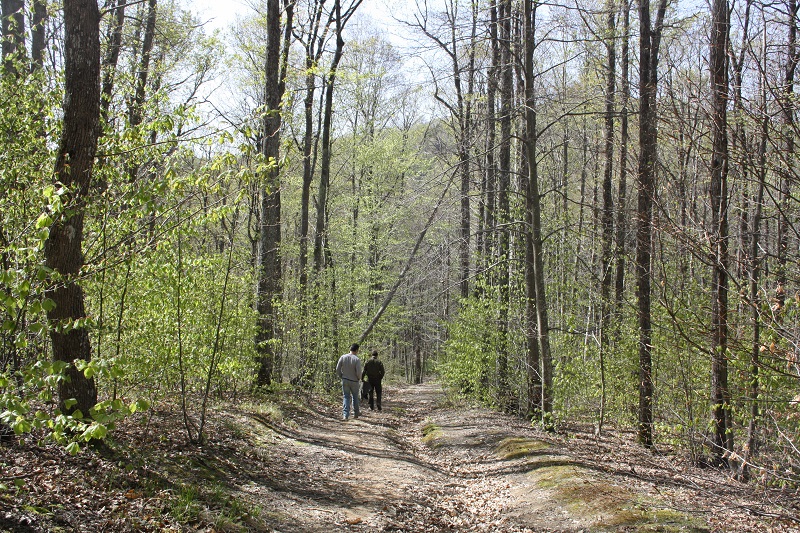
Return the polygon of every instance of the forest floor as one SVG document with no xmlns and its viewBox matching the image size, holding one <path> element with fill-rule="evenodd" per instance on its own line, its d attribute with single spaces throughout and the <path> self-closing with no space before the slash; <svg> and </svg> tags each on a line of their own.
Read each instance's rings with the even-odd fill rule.
<svg viewBox="0 0 800 533">
<path fill-rule="evenodd" d="M 205 446 L 188 445 L 176 409 L 152 409 L 145 419 L 131 420 L 114 432 L 114 441 L 71 458 L 59 448 L 26 441 L 0 444 L 0 513 L 0 532 L 202 531 L 211 532 L 437 532 L 441 531 L 536 532 L 800 532 L 800 499 L 796 493 L 737 483 L 721 470 L 693 468 L 677 455 L 652 453 L 632 444 L 632 434 L 610 432 L 600 438 L 578 431 L 549 434 L 533 428 L 522 420 L 454 401 L 434 383 L 415 386 L 386 385 L 383 412 L 362 409 L 361 418 L 341 421 L 341 407 L 328 399 L 282 392 L 274 402 L 239 402 L 213 411 Z"/>
</svg>

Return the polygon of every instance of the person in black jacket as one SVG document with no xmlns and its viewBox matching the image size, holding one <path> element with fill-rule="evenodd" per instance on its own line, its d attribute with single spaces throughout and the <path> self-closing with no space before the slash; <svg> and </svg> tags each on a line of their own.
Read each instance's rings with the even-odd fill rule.
<svg viewBox="0 0 800 533">
<path fill-rule="evenodd" d="M 377 409 L 381 412 L 382 390 L 381 381 L 385 374 L 384 364 L 378 358 L 378 354 L 377 350 L 372 350 L 371 357 L 365 364 L 364 369 L 364 374 L 367 378 L 370 386 L 369 395 L 369 401 L 370 409 L 374 410 L 375 403 L 374 400 L 377 395 Z"/>
</svg>

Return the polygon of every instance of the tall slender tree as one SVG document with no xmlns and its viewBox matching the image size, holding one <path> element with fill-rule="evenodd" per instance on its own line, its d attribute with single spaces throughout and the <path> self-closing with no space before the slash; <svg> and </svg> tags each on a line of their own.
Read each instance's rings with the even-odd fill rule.
<svg viewBox="0 0 800 533">
<path fill-rule="evenodd" d="M 497 235 L 497 247 L 498 255 L 501 260 L 499 273 L 496 277 L 498 290 L 500 296 L 498 326 L 499 337 L 498 356 L 498 380 L 502 405 L 507 408 L 509 391 L 508 380 L 508 333 L 510 281 L 509 275 L 510 241 L 510 204 L 509 197 L 511 186 L 511 160 L 514 89 L 512 44 L 512 0 L 501 0 L 499 7 L 500 73 L 500 136 L 497 197 L 497 211 L 496 218 L 499 228 Z"/>
<path fill-rule="evenodd" d="M 282 41 L 280 0 L 267 0 L 267 41 L 264 71 L 264 84 L 265 106 L 262 125 L 262 138 L 261 153 L 267 165 L 262 175 L 261 205 L 260 209 L 256 307 L 258 314 L 256 349 L 258 359 L 257 386 L 266 386 L 272 383 L 277 347 L 275 300 L 280 297 L 282 289 L 282 278 L 280 249 L 281 243 L 281 188 L 279 158 L 282 103 L 284 86 L 281 79 Z"/>
<path fill-rule="evenodd" d="M 314 247 L 314 261 L 316 270 L 321 271 L 325 266 L 326 257 L 325 250 L 329 245 L 327 231 L 328 194 L 330 183 L 331 148 L 332 138 L 333 100 L 338 68 L 343 52 L 345 43 L 343 35 L 345 26 L 363 0 L 352 0 L 346 8 L 342 9 L 341 0 L 335 0 L 333 10 L 334 14 L 336 47 L 325 83 L 325 101 L 323 113 L 322 127 L 320 171 L 320 181 L 318 190 L 316 228 Z"/>
<path fill-rule="evenodd" d="M 639 338 L 639 384 L 638 439 L 645 447 L 653 447 L 653 398 L 652 361 L 651 273 L 652 239 L 652 218 L 655 189 L 655 175 L 657 155 L 657 113 L 656 104 L 659 51 L 667 0 L 659 0 L 654 25 L 651 19 L 650 0 L 639 0 L 640 35 L 640 68 L 639 152 L 638 173 L 636 264 Z"/>
<path fill-rule="evenodd" d="M 76 409 L 85 415 L 97 402 L 97 391 L 95 382 L 76 367 L 75 360 L 91 360 L 91 347 L 88 331 L 81 322 L 86 320 L 84 294 L 79 282 L 83 260 L 83 242 L 84 218 L 89 200 L 88 195 L 100 131 L 100 15 L 96 0 L 65 0 L 64 5 L 64 107 L 63 128 L 58 148 L 55 170 L 56 179 L 69 191 L 69 208 L 54 222 L 44 248 L 47 266 L 53 270 L 53 286 L 48 293 L 56 306 L 47 314 L 52 326 L 50 330 L 54 360 L 67 364 L 65 371 L 66 379 L 59 382 L 59 399 L 62 410 L 73 413 Z"/>
<path fill-rule="evenodd" d="M 796 98 L 794 92 L 795 74 L 800 57 L 800 51 L 797 44 L 797 26 L 798 8 L 800 4 L 797 0 L 786 0 L 786 17 L 787 37 L 783 84 L 779 91 L 779 102 L 781 114 L 783 144 L 781 152 L 781 167 L 779 171 L 780 181 L 780 192 L 777 237 L 778 242 L 776 276 L 777 280 L 776 298 L 781 309 L 783 307 L 786 295 L 788 277 L 787 272 L 787 257 L 789 245 L 789 236 L 791 224 L 789 220 L 789 207 L 791 199 L 791 183 L 795 178 L 794 173 L 795 133 L 795 114 Z"/>
<path fill-rule="evenodd" d="M 552 428 L 553 390 L 553 368 L 550 348 L 548 314 L 544 267 L 543 234 L 541 216 L 541 203 L 537 157 L 538 143 L 534 58 L 536 47 L 536 16 L 539 2 L 534 0 L 523 0 L 523 32 L 524 48 L 523 63 L 525 100 L 525 152 L 527 163 L 527 175 L 526 208 L 529 225 L 526 238 L 530 240 L 531 261 L 526 267 L 533 270 L 525 275 L 533 282 L 533 287 L 529 287 L 527 297 L 534 299 L 536 322 L 535 326 L 541 369 L 541 395 L 539 415 L 546 428 Z M 536 364 L 531 359 L 528 364 Z"/>
<path fill-rule="evenodd" d="M 606 27 L 605 44 L 607 56 L 604 129 L 604 167 L 602 189 L 603 200 L 601 221 L 602 229 L 601 271 L 600 275 L 601 285 L 600 361 L 601 383 L 601 401 L 597 432 L 601 432 L 605 413 L 606 392 L 605 359 L 608 341 L 607 331 L 610 326 L 612 305 L 611 292 L 613 278 L 612 271 L 612 252 L 614 240 L 613 172 L 614 166 L 615 106 L 616 78 L 616 0 L 606 0 Z"/>
<path fill-rule="evenodd" d="M 615 256 L 616 260 L 615 283 L 615 305 L 616 313 L 620 312 L 623 303 L 625 283 L 626 255 L 626 246 L 628 222 L 627 203 L 628 149 L 629 137 L 629 114 L 630 92 L 629 62 L 630 22 L 630 0 L 623 0 L 620 4 L 623 27 L 622 31 L 620 87 L 621 96 L 620 109 L 620 145 L 617 208 Z"/>
<path fill-rule="evenodd" d="M 712 6 L 712 19 L 709 62 L 712 88 L 712 140 L 710 197 L 711 209 L 711 222 L 712 308 L 712 402 L 714 437 L 714 454 L 721 462 L 728 451 L 733 450 L 733 435 L 730 398 L 728 386 L 728 262 L 728 147 L 727 126 L 728 84 L 729 8 L 727 0 L 714 0 Z"/>
</svg>

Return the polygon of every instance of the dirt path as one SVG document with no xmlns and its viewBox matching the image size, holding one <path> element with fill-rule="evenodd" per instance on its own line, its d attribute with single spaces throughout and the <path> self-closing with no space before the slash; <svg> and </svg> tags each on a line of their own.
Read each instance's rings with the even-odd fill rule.
<svg viewBox="0 0 800 533">
<path fill-rule="evenodd" d="M 0 445 L 0 485 L 19 479 L 23 483 L 0 491 L 0 532 L 61 533 L 87 532 L 259 533 L 406 532 L 651 532 L 800 533 L 800 499 L 795 489 L 736 483 L 725 471 L 694 468 L 679 453 L 663 448 L 654 453 L 634 444 L 634 434 L 611 430 L 599 438 L 581 428 L 563 428 L 556 434 L 540 432 L 518 418 L 455 402 L 435 384 L 385 387 L 384 412 L 363 411 L 361 419 L 341 422 L 341 407 L 318 397 L 301 396 L 297 390 L 220 405 L 209 419 L 208 440 L 201 446 L 187 444 L 178 409 L 168 406 L 126 420 L 111 443 L 72 457 L 57 445 L 42 446 L 32 440 Z"/>
<path fill-rule="evenodd" d="M 444 395 L 436 383 L 410 387 L 388 387 L 382 413 L 362 409 L 361 419 L 342 422 L 336 408 L 326 412 L 304 408 L 291 415 L 291 422 L 275 425 L 261 418 L 264 442 L 269 443 L 264 463 L 272 466 L 267 470 L 250 472 L 251 484 L 239 488 L 241 496 L 259 507 L 275 532 L 450 531 L 556 532 L 609 531 L 711 531 L 704 519 L 676 510 L 670 500 L 671 489 L 606 472 L 596 464 L 586 463 L 569 455 L 561 442 L 548 440 L 520 420 L 479 409 L 452 408 L 446 405 Z"/>
</svg>

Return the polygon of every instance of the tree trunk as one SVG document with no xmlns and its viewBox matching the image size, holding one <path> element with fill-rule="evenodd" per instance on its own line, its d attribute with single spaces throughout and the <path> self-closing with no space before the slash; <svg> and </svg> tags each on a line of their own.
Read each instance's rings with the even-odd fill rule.
<svg viewBox="0 0 800 533">
<path fill-rule="evenodd" d="M 759 376 L 761 343 L 760 339 L 761 327 L 759 282 L 761 271 L 761 257 L 760 253 L 761 243 L 760 235 L 767 170 L 766 165 L 767 144 L 769 127 L 769 117 L 768 113 L 762 113 L 761 128 L 761 137 L 758 150 L 758 181 L 753 213 L 749 249 L 749 292 L 752 327 L 752 340 L 750 357 L 748 399 L 750 406 L 750 419 L 748 423 L 747 440 L 743 452 L 743 458 L 739 474 L 740 480 L 745 481 L 749 478 L 749 463 L 756 450 L 756 438 L 759 416 L 760 377 Z M 766 80 L 762 78 L 762 105 L 766 108 L 767 103 Z"/>
<path fill-rule="evenodd" d="M 100 130 L 100 14 L 95 0 L 64 0 L 64 43 L 65 92 L 63 126 L 55 169 L 56 178 L 69 190 L 69 208 L 53 225 L 44 249 L 47 266 L 55 272 L 55 284 L 48 294 L 57 306 L 47 314 L 52 323 L 51 334 L 54 361 L 67 363 L 65 374 L 68 379 L 59 382 L 59 399 L 61 411 L 72 412 L 76 409 L 85 415 L 97 402 L 97 390 L 93 379 L 89 379 L 73 365 L 76 360 L 90 361 L 91 347 L 88 333 L 85 327 L 71 327 L 78 321 L 86 318 L 84 295 L 78 281 L 83 263 L 82 251 L 84 216 Z M 67 409 L 66 402 L 72 399 L 77 401 Z"/>
<path fill-rule="evenodd" d="M 497 178 L 497 172 L 495 160 L 496 128 L 496 97 L 501 61 L 501 57 L 498 27 L 498 17 L 497 0 L 491 0 L 490 7 L 490 25 L 491 63 L 487 83 L 487 143 L 486 147 L 485 194 L 484 224 L 485 234 L 483 241 L 482 253 L 488 265 L 494 245 L 495 213 L 495 193 Z"/>
<path fill-rule="evenodd" d="M 509 282 L 510 231 L 509 227 L 510 217 L 509 193 L 511 182 L 512 109 L 514 96 L 513 59 L 511 48 L 512 36 L 511 29 L 512 7 L 511 0 L 501 0 L 499 7 L 500 71 L 500 134 L 497 206 L 497 222 L 500 227 L 497 233 L 497 256 L 500 261 L 499 274 L 496 278 L 498 291 L 500 296 L 498 324 L 499 344 L 497 348 L 498 386 L 500 394 L 500 407 L 506 410 L 511 399 L 508 375 L 508 348 L 507 344 L 508 328 L 509 298 L 510 291 Z"/>
<path fill-rule="evenodd" d="M 628 163 L 629 123 L 628 118 L 630 95 L 629 64 L 630 16 L 630 0 L 623 0 L 622 7 L 623 28 L 621 58 L 621 84 L 620 145 L 618 196 L 616 234 L 616 242 L 615 309 L 617 314 L 621 313 L 624 297 L 626 258 L 627 222 L 627 179 Z"/>
<path fill-rule="evenodd" d="M 308 257 L 310 222 L 310 209 L 311 187 L 313 179 L 319 135 L 314 136 L 314 117 L 313 113 L 316 87 L 315 67 L 319 62 L 323 51 L 327 33 L 333 20 L 333 13 L 329 18 L 320 36 L 320 22 L 323 11 L 321 3 L 317 1 L 311 17 L 310 28 L 308 32 L 308 40 L 305 44 L 305 64 L 306 70 L 304 108 L 305 129 L 303 139 L 303 180 L 301 193 L 300 248 L 299 264 L 300 276 L 300 297 L 305 300 L 308 281 Z"/>
<path fill-rule="evenodd" d="M 553 394 L 552 385 L 553 371 L 549 340 L 549 330 L 544 269 L 541 213 L 537 159 L 537 143 L 538 139 L 535 94 L 534 54 L 536 47 L 535 34 L 537 1 L 532 0 L 524 0 L 523 5 L 524 29 L 524 48 L 526 151 L 526 158 L 528 162 L 528 187 L 526 203 L 530 214 L 531 225 L 529 229 L 534 263 L 527 268 L 533 268 L 534 289 L 539 351 L 541 359 L 542 392 L 541 407 L 542 424 L 549 429 L 553 428 L 552 411 Z"/>
<path fill-rule="evenodd" d="M 31 71 L 37 71 L 43 68 L 46 49 L 46 29 L 48 17 L 47 6 L 46 0 L 33 0 L 33 14 L 31 22 Z"/>
<path fill-rule="evenodd" d="M 324 249 L 328 246 L 327 237 L 327 200 L 330 182 L 331 146 L 331 134 L 333 110 L 333 96 L 338 66 L 343 53 L 344 42 L 342 33 L 344 26 L 341 14 L 341 1 L 336 0 L 334 4 L 334 11 L 336 15 L 336 47 L 325 86 L 325 104 L 322 129 L 322 148 L 320 166 L 320 182 L 318 191 L 316 228 L 314 252 L 315 269 L 319 272 L 325 267 L 325 258 Z"/>
<path fill-rule="evenodd" d="M 605 353 L 608 341 L 607 331 L 610 326 L 612 304 L 611 300 L 612 272 L 612 251 L 614 235 L 613 176 L 614 152 L 614 126 L 616 74 L 616 0 L 607 0 L 606 7 L 608 11 L 606 32 L 607 70 L 605 102 L 605 141 L 604 145 L 605 157 L 602 190 L 603 204 L 601 221 L 602 229 L 601 274 L 601 295 L 600 352 L 601 392 L 600 412 L 596 432 L 600 434 L 604 422 L 606 394 L 605 383 Z"/>
<path fill-rule="evenodd" d="M 667 0 L 659 0 L 656 22 L 652 26 L 649 0 L 640 0 L 639 8 L 640 22 L 640 92 L 639 137 L 640 150 L 638 168 L 637 226 L 636 261 L 639 339 L 639 384 L 638 439 L 640 443 L 649 448 L 653 446 L 653 405 L 651 295 L 652 215 L 655 190 L 655 173 L 657 154 L 656 106 L 658 53 Z"/>
<path fill-rule="evenodd" d="M 135 92 L 129 108 L 129 121 L 131 126 L 137 126 L 141 124 L 142 120 L 142 109 L 145 99 L 145 95 L 150 68 L 151 55 L 153 46 L 155 31 L 157 8 L 157 0 L 148 0 L 147 15 L 144 36 L 142 43 L 141 56 L 136 77 Z"/>
<path fill-rule="evenodd" d="M 710 72 L 712 88 L 712 141 L 710 197 L 711 208 L 712 320 L 712 401 L 714 437 L 714 455 L 718 461 L 723 462 L 727 451 L 732 451 L 733 435 L 729 423 L 731 419 L 727 356 L 728 330 L 728 150 L 727 127 L 729 10 L 727 0 L 713 0 L 712 15 L 710 61 Z"/>
<path fill-rule="evenodd" d="M 2 0 L 1 4 L 2 30 L 2 55 L 6 72 L 13 75 L 19 75 L 15 65 L 15 61 L 20 60 L 24 57 L 25 51 L 24 0 Z"/>
<path fill-rule="evenodd" d="M 263 177 L 264 189 L 261 194 L 258 277 L 256 303 L 258 315 L 256 342 L 257 359 L 259 366 L 256 381 L 256 386 L 269 386 L 272 381 L 276 355 L 275 332 L 275 300 L 281 296 L 282 280 L 280 248 L 281 244 L 281 206 L 279 157 L 281 117 L 281 103 L 283 96 L 280 63 L 283 56 L 281 50 L 281 17 L 279 0 L 267 0 L 267 48 L 265 64 L 265 102 L 266 110 L 263 122 L 262 154 L 268 166 Z"/>
<path fill-rule="evenodd" d="M 103 65 L 104 72 L 101 95 L 102 99 L 101 104 L 104 121 L 108 121 L 108 110 L 111 102 L 118 61 L 122 43 L 122 37 L 125 18 L 125 14 L 126 0 L 117 0 L 113 10 L 114 19 L 111 25 L 110 34 L 108 38 L 108 47 Z"/>
<path fill-rule="evenodd" d="M 787 287 L 787 256 L 789 245 L 788 239 L 791 226 L 788 212 L 791 199 L 791 182 L 794 178 L 794 163 L 795 141 L 794 119 L 795 109 L 794 82 L 795 73 L 800 56 L 797 46 L 797 27 L 798 5 L 797 0 L 787 0 L 787 24 L 788 28 L 787 45 L 787 53 L 784 77 L 784 82 L 779 99 L 783 129 L 783 145 L 780 156 L 782 163 L 779 173 L 780 177 L 780 205 L 778 211 L 778 233 L 777 238 L 778 244 L 776 273 L 778 286 L 776 292 L 779 308 L 783 309 Z"/>
<path fill-rule="evenodd" d="M 767 141 L 769 137 L 769 114 L 761 112 L 761 138 L 758 144 L 758 183 L 753 204 L 753 212 L 748 263 L 749 272 L 750 314 L 753 330 L 752 344 L 750 350 L 750 383 L 748 389 L 748 400 L 750 404 L 750 419 L 747 425 L 747 442 L 744 446 L 742 462 L 739 472 L 739 479 L 746 482 L 750 476 L 750 461 L 756 451 L 759 411 L 758 402 L 761 392 L 759 372 L 761 365 L 761 299 L 758 286 L 761 276 L 761 224 L 767 176 Z M 767 109 L 767 97 L 766 60 L 767 48 L 764 45 L 762 63 L 760 70 L 761 96 L 762 109 Z M 744 48 L 741 53 L 744 57 Z"/>
</svg>

